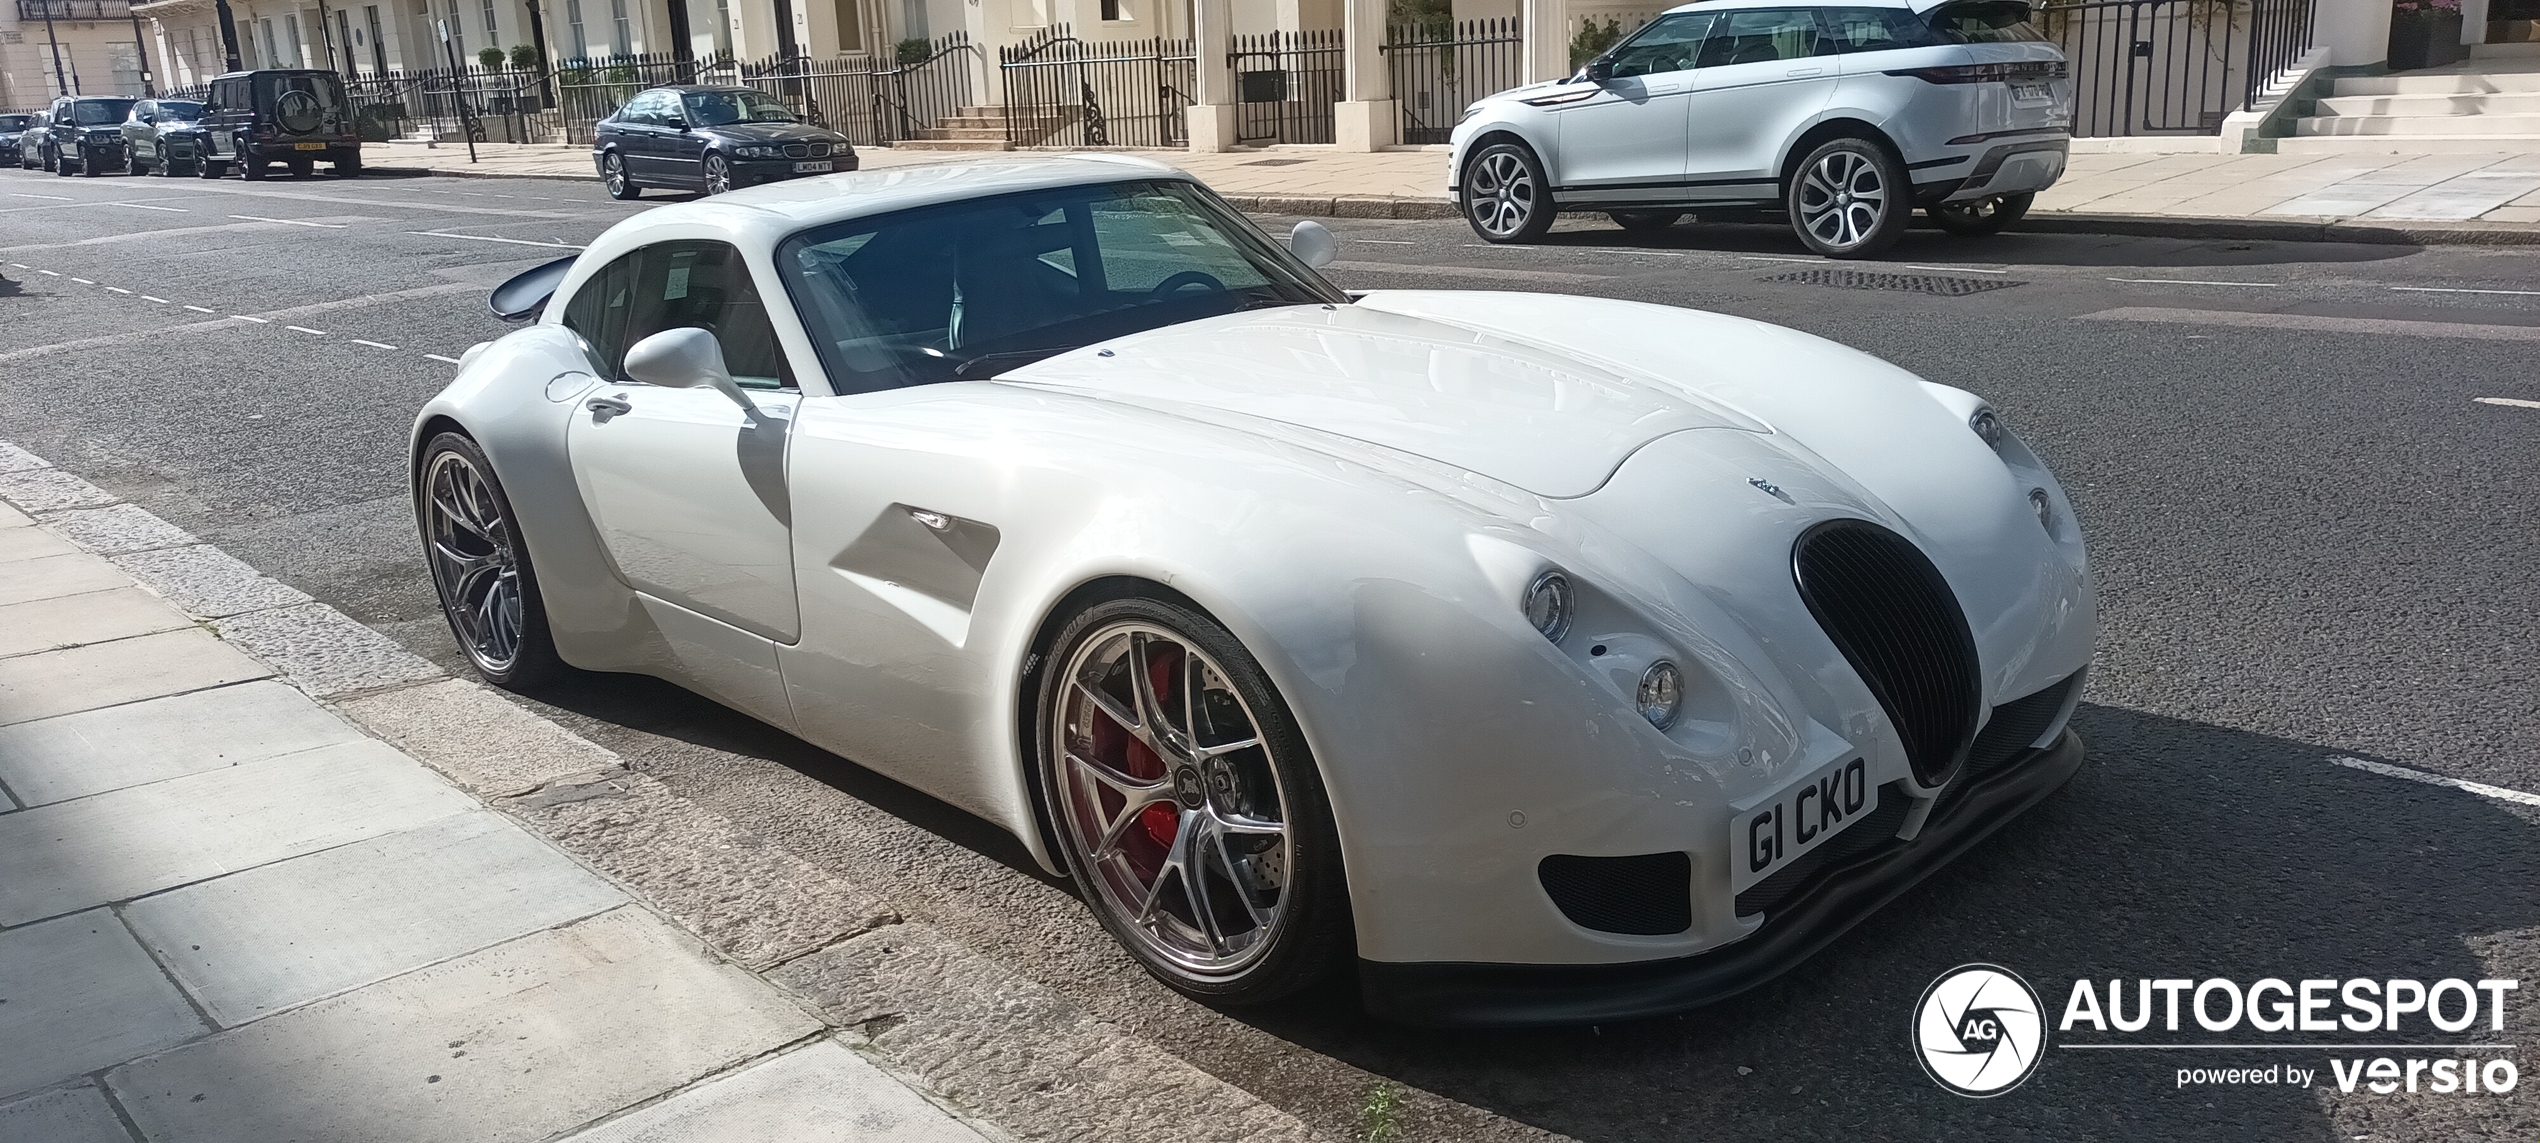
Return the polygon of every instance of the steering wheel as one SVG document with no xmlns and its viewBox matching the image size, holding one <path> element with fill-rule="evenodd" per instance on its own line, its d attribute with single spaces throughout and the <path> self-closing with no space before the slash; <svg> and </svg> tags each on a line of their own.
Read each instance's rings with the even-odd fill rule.
<svg viewBox="0 0 2540 1143">
<path fill-rule="evenodd" d="M 1226 287 L 1221 280 L 1210 274 L 1195 270 L 1185 270 L 1169 276 L 1150 289 L 1151 294 L 1158 296 L 1170 294 L 1194 285 L 1203 286 L 1214 292 L 1226 292 Z"/>
</svg>

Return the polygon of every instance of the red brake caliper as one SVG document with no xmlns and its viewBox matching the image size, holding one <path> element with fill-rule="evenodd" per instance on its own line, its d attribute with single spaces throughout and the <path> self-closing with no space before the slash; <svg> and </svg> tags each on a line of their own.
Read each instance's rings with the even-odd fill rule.
<svg viewBox="0 0 2540 1143">
<path fill-rule="evenodd" d="M 1145 807 L 1140 813 L 1140 824 L 1150 839 L 1163 849 L 1169 850 L 1178 833 L 1179 810 L 1173 802 L 1159 802 Z M 1168 661 L 1160 658 L 1139 665 L 1148 671 L 1151 689 L 1161 704 L 1171 702 L 1173 677 L 1180 664 L 1180 653 L 1178 647 Z M 1166 764 L 1141 742 L 1131 741 L 1130 761 L 1134 775 L 1143 778 L 1162 778 L 1166 776 Z"/>
</svg>

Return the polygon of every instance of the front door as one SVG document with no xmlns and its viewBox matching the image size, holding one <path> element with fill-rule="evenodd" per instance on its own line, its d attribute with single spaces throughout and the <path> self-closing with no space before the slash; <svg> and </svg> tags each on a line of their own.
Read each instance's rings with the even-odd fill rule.
<svg viewBox="0 0 2540 1143">
<path fill-rule="evenodd" d="M 1687 98 L 1693 79 L 1692 65 L 1714 13 L 1671 14 L 1652 22 L 1611 54 L 1612 76 L 1600 82 L 1601 91 L 1580 102 L 1554 108 L 1558 125 L 1557 162 L 1551 176 L 1562 202 L 1629 201 L 1675 196 L 1684 177 Z"/>
</svg>

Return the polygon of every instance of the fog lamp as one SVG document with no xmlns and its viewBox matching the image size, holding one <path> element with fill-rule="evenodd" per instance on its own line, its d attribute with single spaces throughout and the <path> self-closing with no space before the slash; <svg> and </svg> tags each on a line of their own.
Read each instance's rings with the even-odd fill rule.
<svg viewBox="0 0 2540 1143">
<path fill-rule="evenodd" d="M 1663 730 L 1672 724 L 1682 705 L 1683 690 L 1680 672 L 1674 664 L 1662 660 L 1651 665 L 1643 675 L 1637 691 L 1636 704 L 1640 713 L 1654 727 Z"/>
<path fill-rule="evenodd" d="M 1547 571 L 1537 577 L 1529 587 L 1524 600 L 1524 609 L 1528 622 L 1549 641 L 1559 643 L 1570 628 L 1575 612 L 1574 590 L 1565 575 L 1557 571 Z"/>
</svg>

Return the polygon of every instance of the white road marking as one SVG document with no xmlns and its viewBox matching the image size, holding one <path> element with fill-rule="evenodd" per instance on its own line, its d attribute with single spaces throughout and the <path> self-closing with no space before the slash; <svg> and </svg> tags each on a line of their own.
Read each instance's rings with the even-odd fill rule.
<svg viewBox="0 0 2540 1143">
<path fill-rule="evenodd" d="M 397 346 L 377 342 L 368 340 L 355 338 L 349 339 L 352 343 L 392 351 L 397 350 Z"/>
<path fill-rule="evenodd" d="M 12 262 L 10 265 L 15 268 L 25 269 L 30 268 L 25 264 Z"/>
<path fill-rule="evenodd" d="M 458 359 L 429 353 L 423 355 L 428 359 L 445 363 L 456 365 L 460 363 Z"/>
<path fill-rule="evenodd" d="M 1906 264 L 1906 268 L 1917 269 L 1969 273 L 1996 274 L 2007 274 L 2011 271 L 2005 269 L 1985 269 L 1969 267 L 1913 264 Z"/>
<path fill-rule="evenodd" d="M 2511 398 L 2493 397 L 2478 397 L 2473 400 L 2478 403 L 2501 406 L 2540 409 L 2540 401 Z"/>
<path fill-rule="evenodd" d="M 168 212 L 191 212 L 184 208 L 176 208 L 150 205 L 141 203 L 119 202 L 110 202 L 103 205 L 114 205 L 132 208 Z"/>
<path fill-rule="evenodd" d="M 57 272 L 46 269 L 37 271 L 41 275 L 58 277 L 62 276 Z"/>
<path fill-rule="evenodd" d="M 271 324 L 269 320 L 264 318 L 233 314 L 228 316 L 234 319 L 247 321 L 258 324 Z"/>
<path fill-rule="evenodd" d="M 2201 280 L 2150 279 L 2109 277 L 2107 281 L 2140 284 L 2229 286 L 2261 288 L 2276 288 L 2280 283 Z"/>
<path fill-rule="evenodd" d="M 156 304 L 170 304 L 168 300 L 163 298 L 146 295 L 141 295 L 143 300 Z"/>
<path fill-rule="evenodd" d="M 2454 789 L 2491 799 L 2532 806 L 2540 806 L 2540 794 L 2466 781 L 2380 762 L 2339 755 L 2329 760 L 2335 764 L 2386 776 Z"/>
<path fill-rule="evenodd" d="M 2227 326 L 2357 334 L 2516 341 L 2540 341 L 2540 326 L 2466 323 L 2391 319 L 2374 319 L 2259 312 L 2153 307 L 2123 307 L 2076 316 L 2076 320 L 2118 321 Z"/>
<path fill-rule="evenodd" d="M 2527 296 L 2540 296 L 2540 291 L 2489 289 L 2388 286 L 2392 291 L 2409 292 L 2425 292 Z"/>
<path fill-rule="evenodd" d="M 293 325 L 286 325 L 286 329 L 315 336 L 327 336 L 326 332 Z"/>
<path fill-rule="evenodd" d="M 69 279 L 78 284 L 96 285 L 94 281 L 82 278 L 73 277 Z"/>
<path fill-rule="evenodd" d="M 67 196 L 56 196 L 18 192 L 11 192 L 14 197 L 21 197 L 62 201 L 75 201 Z"/>
<path fill-rule="evenodd" d="M 1413 245 L 1418 244 L 1410 240 L 1387 240 L 1365 239 L 1351 239 L 1350 242 L 1380 244 Z"/>
<path fill-rule="evenodd" d="M 218 312 L 209 308 L 192 305 L 182 307 L 190 311 L 209 314 Z"/>
<path fill-rule="evenodd" d="M 348 224 L 330 224 L 256 216 L 229 215 L 230 218 L 249 221 L 297 225 L 306 227 L 339 229 L 348 228 Z"/>
<path fill-rule="evenodd" d="M 121 294 L 129 295 L 134 292 L 124 288 L 107 286 L 103 288 L 110 292 Z"/>
<path fill-rule="evenodd" d="M 1429 275 L 1563 283 L 1595 282 L 1609 280 L 1611 275 L 1504 268 L 1398 264 L 1378 262 L 1340 260 L 1328 264 L 1328 268 L 1357 272 L 1367 272 L 1425 276 Z"/>
<path fill-rule="evenodd" d="M 488 236 L 480 236 L 434 232 L 408 232 L 415 235 L 542 247 L 581 250 L 587 248 L 581 245 L 525 240 Z"/>
</svg>

